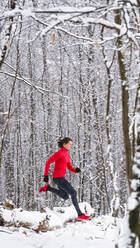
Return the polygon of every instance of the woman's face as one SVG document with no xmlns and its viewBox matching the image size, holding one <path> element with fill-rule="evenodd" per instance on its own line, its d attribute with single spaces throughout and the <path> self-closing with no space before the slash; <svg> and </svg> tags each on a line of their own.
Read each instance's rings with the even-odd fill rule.
<svg viewBox="0 0 140 248">
<path fill-rule="evenodd" d="M 71 149 L 72 145 L 72 141 L 70 141 L 62 146 L 64 146 L 64 148 L 65 148 L 69 151 Z"/>
</svg>

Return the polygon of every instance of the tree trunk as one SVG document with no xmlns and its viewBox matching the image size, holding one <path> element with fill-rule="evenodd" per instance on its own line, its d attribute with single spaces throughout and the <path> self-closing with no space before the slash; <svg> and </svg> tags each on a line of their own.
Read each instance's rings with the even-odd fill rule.
<svg viewBox="0 0 140 248">
<path fill-rule="evenodd" d="M 138 105 L 136 115 L 135 125 L 136 141 L 136 152 L 133 167 L 132 174 L 131 193 L 129 200 L 129 206 L 128 206 L 130 210 L 129 213 L 129 224 L 130 232 L 128 244 L 128 248 L 134 248 L 136 243 L 136 240 L 138 237 L 139 241 L 139 248 L 140 246 L 140 91 L 139 89 L 138 96 Z M 131 203 L 132 201 L 133 205 L 131 205 Z"/>
<path fill-rule="evenodd" d="M 126 165 L 128 181 L 129 188 L 130 190 L 130 179 L 132 174 L 131 169 L 132 162 L 131 159 L 131 146 L 129 134 L 129 101 L 128 84 L 126 74 L 124 59 L 124 56 L 121 50 L 123 43 L 120 37 L 117 39 L 118 49 L 118 60 L 120 76 L 122 87 L 121 85 L 122 93 L 122 125 L 123 133 L 124 147 L 125 151 Z M 121 15 L 120 10 L 116 10 L 118 11 L 115 11 L 115 22 L 120 25 L 121 25 Z"/>
<path fill-rule="evenodd" d="M 8 27 L 9 25 L 8 29 L 6 25 L 5 32 L 5 40 L 4 44 L 2 48 L 0 62 L 0 68 L 1 68 L 4 62 L 6 55 L 8 49 L 10 45 L 10 38 L 12 27 L 13 21 L 13 17 L 11 16 L 8 21 L 9 24 Z M 18 0 L 9 0 L 9 3 L 8 4 L 9 10 L 14 10 L 16 7 L 16 1 Z"/>
</svg>

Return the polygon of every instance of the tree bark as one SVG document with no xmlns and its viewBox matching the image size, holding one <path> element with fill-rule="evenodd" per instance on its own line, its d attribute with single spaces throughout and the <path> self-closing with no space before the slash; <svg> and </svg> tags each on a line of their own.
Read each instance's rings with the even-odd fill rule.
<svg viewBox="0 0 140 248">
<path fill-rule="evenodd" d="M 118 47 L 118 59 L 120 78 L 121 82 L 122 96 L 122 122 L 123 136 L 125 153 L 126 163 L 127 174 L 129 189 L 130 191 L 130 180 L 132 176 L 131 165 L 132 167 L 131 154 L 131 144 L 129 134 L 129 100 L 128 85 L 128 81 L 127 79 L 125 65 L 124 60 L 124 56 L 121 51 L 121 49 L 123 45 L 123 43 L 120 37 L 117 39 Z M 115 11 L 115 22 L 120 25 L 121 25 L 121 15 L 120 10 L 116 10 L 118 11 Z"/>
<path fill-rule="evenodd" d="M 136 132 L 135 130 L 136 136 L 136 152 L 133 167 L 132 173 L 133 171 L 132 178 L 131 189 L 131 193 L 129 201 L 129 210 L 130 208 L 129 215 L 129 222 L 130 232 L 129 239 L 128 248 L 134 248 L 136 243 L 136 238 L 138 238 L 139 242 L 139 248 L 140 246 L 140 161 L 139 163 L 140 159 L 140 91 L 139 89 L 138 96 L 138 105 L 136 115 L 136 121 L 135 119 L 136 125 Z M 131 202 L 135 202 L 135 205 L 131 206 Z"/>
</svg>

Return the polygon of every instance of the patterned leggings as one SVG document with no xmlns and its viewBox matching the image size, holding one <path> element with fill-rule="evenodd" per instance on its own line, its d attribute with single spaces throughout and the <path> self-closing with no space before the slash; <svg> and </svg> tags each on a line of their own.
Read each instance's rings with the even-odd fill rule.
<svg viewBox="0 0 140 248">
<path fill-rule="evenodd" d="M 77 193 L 76 191 L 67 180 L 63 177 L 58 177 L 60 178 L 53 178 L 53 179 L 55 183 L 56 185 L 57 183 L 58 189 L 52 188 L 51 185 L 48 189 L 48 191 L 55 193 L 57 195 L 65 200 L 67 200 L 69 198 L 69 194 L 71 196 L 72 202 L 77 212 L 78 216 L 82 215 L 82 213 L 79 207 L 77 199 Z"/>
</svg>

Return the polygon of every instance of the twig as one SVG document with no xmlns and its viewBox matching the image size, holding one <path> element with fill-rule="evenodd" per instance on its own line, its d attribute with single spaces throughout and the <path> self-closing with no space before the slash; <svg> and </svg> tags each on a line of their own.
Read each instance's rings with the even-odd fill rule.
<svg viewBox="0 0 140 248">
<path fill-rule="evenodd" d="M 12 232 L 9 232 L 4 230 L 0 230 L 0 232 L 4 232 L 10 234 L 12 234 Z"/>
</svg>

